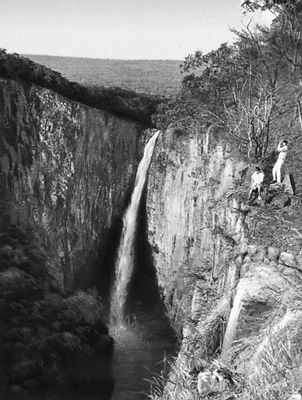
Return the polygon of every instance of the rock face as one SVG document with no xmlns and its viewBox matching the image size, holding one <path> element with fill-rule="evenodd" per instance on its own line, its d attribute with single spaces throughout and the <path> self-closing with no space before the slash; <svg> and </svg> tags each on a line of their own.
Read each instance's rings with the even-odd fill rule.
<svg viewBox="0 0 302 400">
<path fill-rule="evenodd" d="M 153 249 L 154 262 L 158 273 L 159 284 L 163 291 L 163 295 L 172 320 L 177 317 L 178 313 L 188 308 L 187 301 L 193 297 L 193 314 L 198 314 L 197 305 L 211 301 L 218 277 L 225 275 L 225 261 L 244 233 L 241 206 L 232 194 L 241 178 L 246 165 L 230 156 L 230 146 L 202 134 L 180 138 L 169 131 L 159 138 L 149 174 L 147 204 L 149 241 Z M 235 264 L 231 267 L 233 276 L 229 275 L 229 287 L 237 272 L 237 268 Z M 203 284 L 211 275 L 212 289 Z M 221 279 L 220 287 L 221 293 L 226 283 Z"/>
<path fill-rule="evenodd" d="M 301 205 L 295 204 L 278 210 L 271 204 L 259 203 L 252 206 L 247 203 L 247 194 L 250 181 L 249 169 L 225 140 L 211 137 L 202 132 L 193 135 L 179 136 L 169 129 L 159 138 L 149 174 L 147 198 L 148 238 L 153 250 L 153 259 L 161 291 L 171 320 L 179 333 L 181 348 L 162 398 L 177 400 L 183 398 L 177 393 L 191 393 L 186 398 L 193 399 L 199 389 L 196 385 L 197 376 L 188 373 L 192 364 L 196 365 L 211 364 L 201 373 L 210 374 L 216 361 L 226 365 L 231 376 L 236 376 L 230 388 L 225 390 L 223 396 L 210 398 L 261 400 L 265 398 L 284 399 L 299 388 L 299 380 L 294 378 L 302 372 L 300 367 L 290 371 L 290 364 L 301 365 L 299 353 L 301 349 L 300 333 L 302 328 L 301 307 L 301 273 L 302 245 L 300 228 L 302 219 Z"/>
<path fill-rule="evenodd" d="M 218 399 L 262 400 L 266 398 L 281 400 L 298 391 L 302 384 L 295 377 L 301 376 L 302 302 L 301 298 L 302 244 L 301 238 L 302 206 L 289 192 L 274 203 L 274 193 L 270 201 L 247 204 L 250 169 L 224 137 L 216 137 L 210 130 L 182 136 L 168 129 L 159 136 L 150 168 L 146 194 L 147 234 L 161 292 L 170 320 L 179 334 L 181 346 L 163 398 L 177 400 L 185 393 L 191 393 L 193 398 L 199 389 L 196 384 L 198 380 L 191 366 L 203 366 L 201 377 L 210 376 L 215 361 L 225 366 L 223 378 L 230 382 Z M 49 257 L 47 267 L 62 288 L 90 286 L 95 276 L 92 266 L 98 253 L 104 256 L 131 190 L 145 139 L 141 127 L 131 122 L 69 101 L 47 90 L 2 80 L 0 86 L 0 221 L 4 226 L 17 224 L 29 235 L 34 235 Z M 24 273 L 8 265 L 1 278 L 6 283 L 24 281 Z M 21 256 L 3 245 L 0 256 L 6 259 L 9 254 L 18 264 Z"/>
<path fill-rule="evenodd" d="M 121 214 L 134 179 L 137 165 L 141 155 L 139 140 L 143 128 L 133 122 L 67 100 L 55 93 L 48 90 L 11 81 L 0 80 L 0 220 L 3 225 L 16 224 L 28 230 L 30 235 L 35 233 L 49 255 L 49 268 L 61 287 L 84 286 L 91 284 L 93 274 L 90 266 L 95 259 L 98 251 L 105 247 L 110 228 Z"/>
</svg>

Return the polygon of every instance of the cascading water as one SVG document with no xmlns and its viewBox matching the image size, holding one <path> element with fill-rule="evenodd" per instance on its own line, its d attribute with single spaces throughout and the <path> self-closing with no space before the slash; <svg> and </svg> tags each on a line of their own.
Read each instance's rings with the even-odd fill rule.
<svg viewBox="0 0 302 400">
<path fill-rule="evenodd" d="M 139 164 L 137 171 L 134 190 L 132 194 L 131 200 L 123 218 L 123 228 L 116 265 L 115 284 L 111 296 L 110 319 L 110 325 L 116 325 L 123 324 L 125 311 L 125 307 L 127 296 L 127 289 L 132 275 L 134 264 L 133 253 L 134 255 L 134 242 L 137 218 L 138 210 L 145 182 L 150 164 L 156 141 L 160 132 L 158 129 L 149 140 L 145 147 L 143 157 Z"/>
<path fill-rule="evenodd" d="M 145 394 L 152 387 L 150 383 L 154 374 L 166 376 L 167 372 L 166 358 L 175 351 L 175 338 L 172 330 L 161 308 L 155 299 L 155 308 L 149 313 L 141 307 L 143 303 L 137 297 L 132 305 L 133 309 L 131 314 L 134 318 L 130 324 L 126 321 L 126 303 L 131 293 L 128 293 L 130 282 L 134 285 L 133 274 L 135 261 L 140 274 L 146 265 L 137 254 L 145 249 L 136 247 L 136 227 L 142 229 L 142 219 L 140 219 L 141 226 L 137 226 L 137 222 L 142 195 L 155 145 L 161 131 L 156 131 L 146 144 L 143 156 L 138 166 L 134 188 L 129 205 L 123 217 L 123 228 L 115 269 L 115 283 L 111 295 L 110 320 L 110 333 L 114 340 L 115 344 L 112 366 L 112 371 L 114 379 L 114 390 L 112 400 L 144 400 L 149 397 Z M 153 286 L 149 275 L 149 280 L 147 284 Z M 147 282 L 141 282 L 142 286 Z"/>
</svg>

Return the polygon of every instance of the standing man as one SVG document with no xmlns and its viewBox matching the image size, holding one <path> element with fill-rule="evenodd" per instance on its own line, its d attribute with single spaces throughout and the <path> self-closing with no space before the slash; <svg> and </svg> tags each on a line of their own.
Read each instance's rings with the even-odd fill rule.
<svg viewBox="0 0 302 400">
<path fill-rule="evenodd" d="M 274 166 L 272 171 L 273 179 L 274 183 L 276 181 L 279 183 L 281 183 L 281 169 L 284 162 L 286 158 L 288 148 L 287 147 L 287 140 L 283 140 L 285 141 L 281 141 L 278 145 L 277 150 L 279 153 L 278 158 Z"/>
<path fill-rule="evenodd" d="M 251 181 L 250 189 L 249 191 L 248 198 L 249 200 L 251 196 L 253 192 L 253 191 L 257 190 L 258 192 L 258 200 L 261 200 L 261 195 L 260 197 L 261 190 L 263 183 L 264 177 L 264 173 L 262 169 L 256 165 L 254 173 L 252 174 Z"/>
</svg>

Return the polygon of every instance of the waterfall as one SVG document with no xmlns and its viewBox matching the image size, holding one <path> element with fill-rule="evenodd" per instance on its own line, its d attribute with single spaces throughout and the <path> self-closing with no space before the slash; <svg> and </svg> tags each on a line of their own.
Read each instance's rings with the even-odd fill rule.
<svg viewBox="0 0 302 400">
<path fill-rule="evenodd" d="M 238 321 L 241 312 L 244 307 L 244 301 L 251 296 L 251 289 L 255 289 L 255 285 L 253 285 L 249 279 L 245 279 L 243 278 L 238 284 L 233 306 L 230 313 L 225 333 L 223 342 L 222 353 L 222 357 L 225 357 L 230 349 L 234 340 L 235 340 Z"/>
<path fill-rule="evenodd" d="M 127 289 L 132 275 L 134 264 L 134 241 L 137 219 L 137 215 L 141 197 L 143 190 L 156 141 L 160 132 L 158 129 L 149 140 L 145 147 L 143 156 L 140 162 L 137 170 L 135 184 L 130 203 L 123 217 L 123 228 L 115 269 L 115 283 L 111 295 L 110 320 L 111 325 L 119 324 L 123 324 L 127 293 Z"/>
</svg>

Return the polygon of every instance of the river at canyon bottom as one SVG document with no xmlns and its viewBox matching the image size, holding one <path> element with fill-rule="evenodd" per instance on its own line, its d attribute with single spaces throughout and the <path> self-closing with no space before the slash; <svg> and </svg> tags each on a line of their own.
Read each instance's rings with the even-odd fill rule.
<svg viewBox="0 0 302 400">
<path fill-rule="evenodd" d="M 142 322 L 133 322 L 124 326 L 116 327 L 110 332 L 114 339 L 115 343 L 115 348 L 113 360 L 112 369 L 114 380 L 114 388 L 112 400 L 143 400 L 149 398 L 147 395 L 151 391 L 158 388 L 158 384 L 163 380 L 159 377 L 166 377 L 169 370 L 169 362 L 175 351 L 175 338 L 170 327 L 164 319 L 155 317 L 149 316 L 142 319 Z"/>
</svg>

